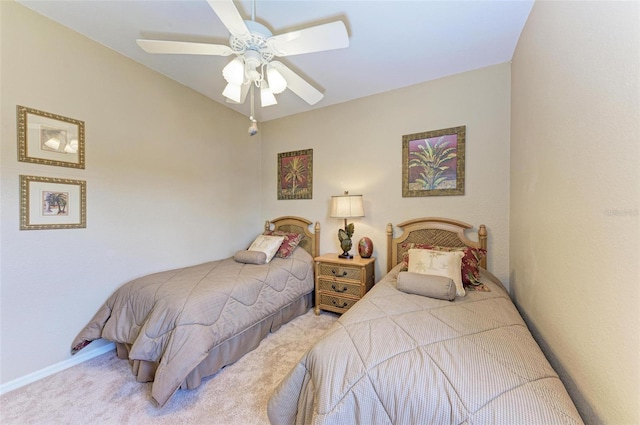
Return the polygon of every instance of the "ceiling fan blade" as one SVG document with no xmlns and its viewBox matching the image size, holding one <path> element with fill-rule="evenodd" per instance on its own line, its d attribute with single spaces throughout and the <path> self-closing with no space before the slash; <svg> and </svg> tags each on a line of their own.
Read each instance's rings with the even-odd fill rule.
<svg viewBox="0 0 640 425">
<path fill-rule="evenodd" d="M 324 96 L 324 95 L 296 73 L 278 61 L 272 61 L 270 64 L 280 72 L 287 82 L 287 88 L 294 92 L 297 95 L 311 105 L 313 105 L 320 101 Z"/>
<path fill-rule="evenodd" d="M 203 43 L 155 40 L 149 40 L 139 39 L 135 41 L 142 49 L 149 53 L 180 54 L 212 55 L 219 56 L 227 56 L 233 53 L 232 49 L 228 46 L 222 45 Z"/>
<path fill-rule="evenodd" d="M 248 39 L 250 36 L 250 32 L 234 3 L 233 0 L 207 0 L 210 6 L 218 16 L 230 33 L 239 38 L 244 39 Z"/>
<path fill-rule="evenodd" d="M 277 56 L 288 56 L 307 53 L 337 49 L 349 47 L 349 37 L 345 26 L 342 21 L 335 21 L 330 23 L 320 25 L 271 37 L 267 41 L 268 45 L 275 51 Z"/>
</svg>

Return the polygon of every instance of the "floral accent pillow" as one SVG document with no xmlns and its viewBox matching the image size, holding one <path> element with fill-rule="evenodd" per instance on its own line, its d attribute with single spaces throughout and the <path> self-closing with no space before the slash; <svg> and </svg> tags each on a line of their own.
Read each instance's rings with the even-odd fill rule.
<svg viewBox="0 0 640 425">
<path fill-rule="evenodd" d="M 461 271 L 462 277 L 462 281 L 465 286 L 476 286 L 486 288 L 480 281 L 480 274 L 479 267 L 480 261 L 486 256 L 486 250 L 480 248 L 462 247 L 458 248 L 454 247 L 442 247 L 428 244 L 414 243 L 406 243 L 401 246 L 407 250 L 403 256 L 403 269 L 408 267 L 408 249 L 427 249 L 444 251 L 449 252 L 456 251 L 460 251 L 464 252 L 464 256 L 462 259 Z M 489 288 L 480 290 L 487 291 Z"/>
<path fill-rule="evenodd" d="M 284 239 L 277 252 L 274 256 L 281 258 L 288 258 L 293 252 L 303 238 L 303 234 L 280 231 L 266 231 L 263 235 L 283 236 Z"/>
</svg>

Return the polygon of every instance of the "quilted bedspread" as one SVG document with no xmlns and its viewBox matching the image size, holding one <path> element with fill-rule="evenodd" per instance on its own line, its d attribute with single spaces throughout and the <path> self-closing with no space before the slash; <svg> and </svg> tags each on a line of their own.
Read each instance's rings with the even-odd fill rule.
<svg viewBox="0 0 640 425">
<path fill-rule="evenodd" d="M 129 345 L 129 359 L 158 362 L 151 395 L 162 406 L 180 386 L 185 378 L 207 355 L 212 348 L 243 331 L 313 290 L 313 259 L 304 249 L 296 249 L 288 259 L 275 258 L 268 264 L 258 265 L 238 263 L 231 258 L 145 276 L 125 284 L 113 293 L 72 343 L 72 353 L 81 349 L 91 341 L 100 338 Z"/>
<path fill-rule="evenodd" d="M 396 267 L 388 274 L 364 297 L 340 318 L 279 385 L 270 398 L 268 408 L 269 419 L 273 425 L 300 424 L 529 424 L 578 424 L 582 421 L 564 386 L 536 343 L 502 285 L 485 272 L 482 277 L 490 292 L 468 291 L 466 296 L 451 302 L 401 292 L 396 289 L 397 275 L 400 269 Z"/>
</svg>

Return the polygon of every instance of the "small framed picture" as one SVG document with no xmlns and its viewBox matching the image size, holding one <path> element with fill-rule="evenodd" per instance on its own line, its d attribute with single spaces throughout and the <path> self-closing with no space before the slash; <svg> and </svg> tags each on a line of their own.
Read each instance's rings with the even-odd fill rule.
<svg viewBox="0 0 640 425">
<path fill-rule="evenodd" d="M 402 197 L 410 197 L 460 195 L 464 195 L 465 185 L 465 148 L 466 126 L 451 128 L 406 135 L 402 136 Z"/>
<path fill-rule="evenodd" d="M 85 145 L 84 122 L 74 119 L 18 105 L 17 109 L 18 137 L 18 161 L 49 165 L 85 169 Z"/>
<path fill-rule="evenodd" d="M 76 180 L 20 175 L 20 230 L 68 229 L 77 228 L 86 228 L 86 181 Z"/>
<path fill-rule="evenodd" d="M 278 179 L 277 200 L 302 199 L 312 199 L 313 177 L 313 149 L 307 149 L 305 150 L 295 151 L 278 154 Z"/>
</svg>

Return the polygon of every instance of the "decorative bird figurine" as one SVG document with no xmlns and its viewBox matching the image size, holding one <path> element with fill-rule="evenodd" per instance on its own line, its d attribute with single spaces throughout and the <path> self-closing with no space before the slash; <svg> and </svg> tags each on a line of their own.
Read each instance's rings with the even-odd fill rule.
<svg viewBox="0 0 640 425">
<path fill-rule="evenodd" d="M 343 252 L 340 256 L 342 258 L 353 258 L 349 253 L 352 247 L 352 242 L 351 238 L 354 232 L 354 225 L 355 224 L 351 223 L 346 225 L 344 230 L 339 228 L 338 232 L 338 236 Z"/>
</svg>

